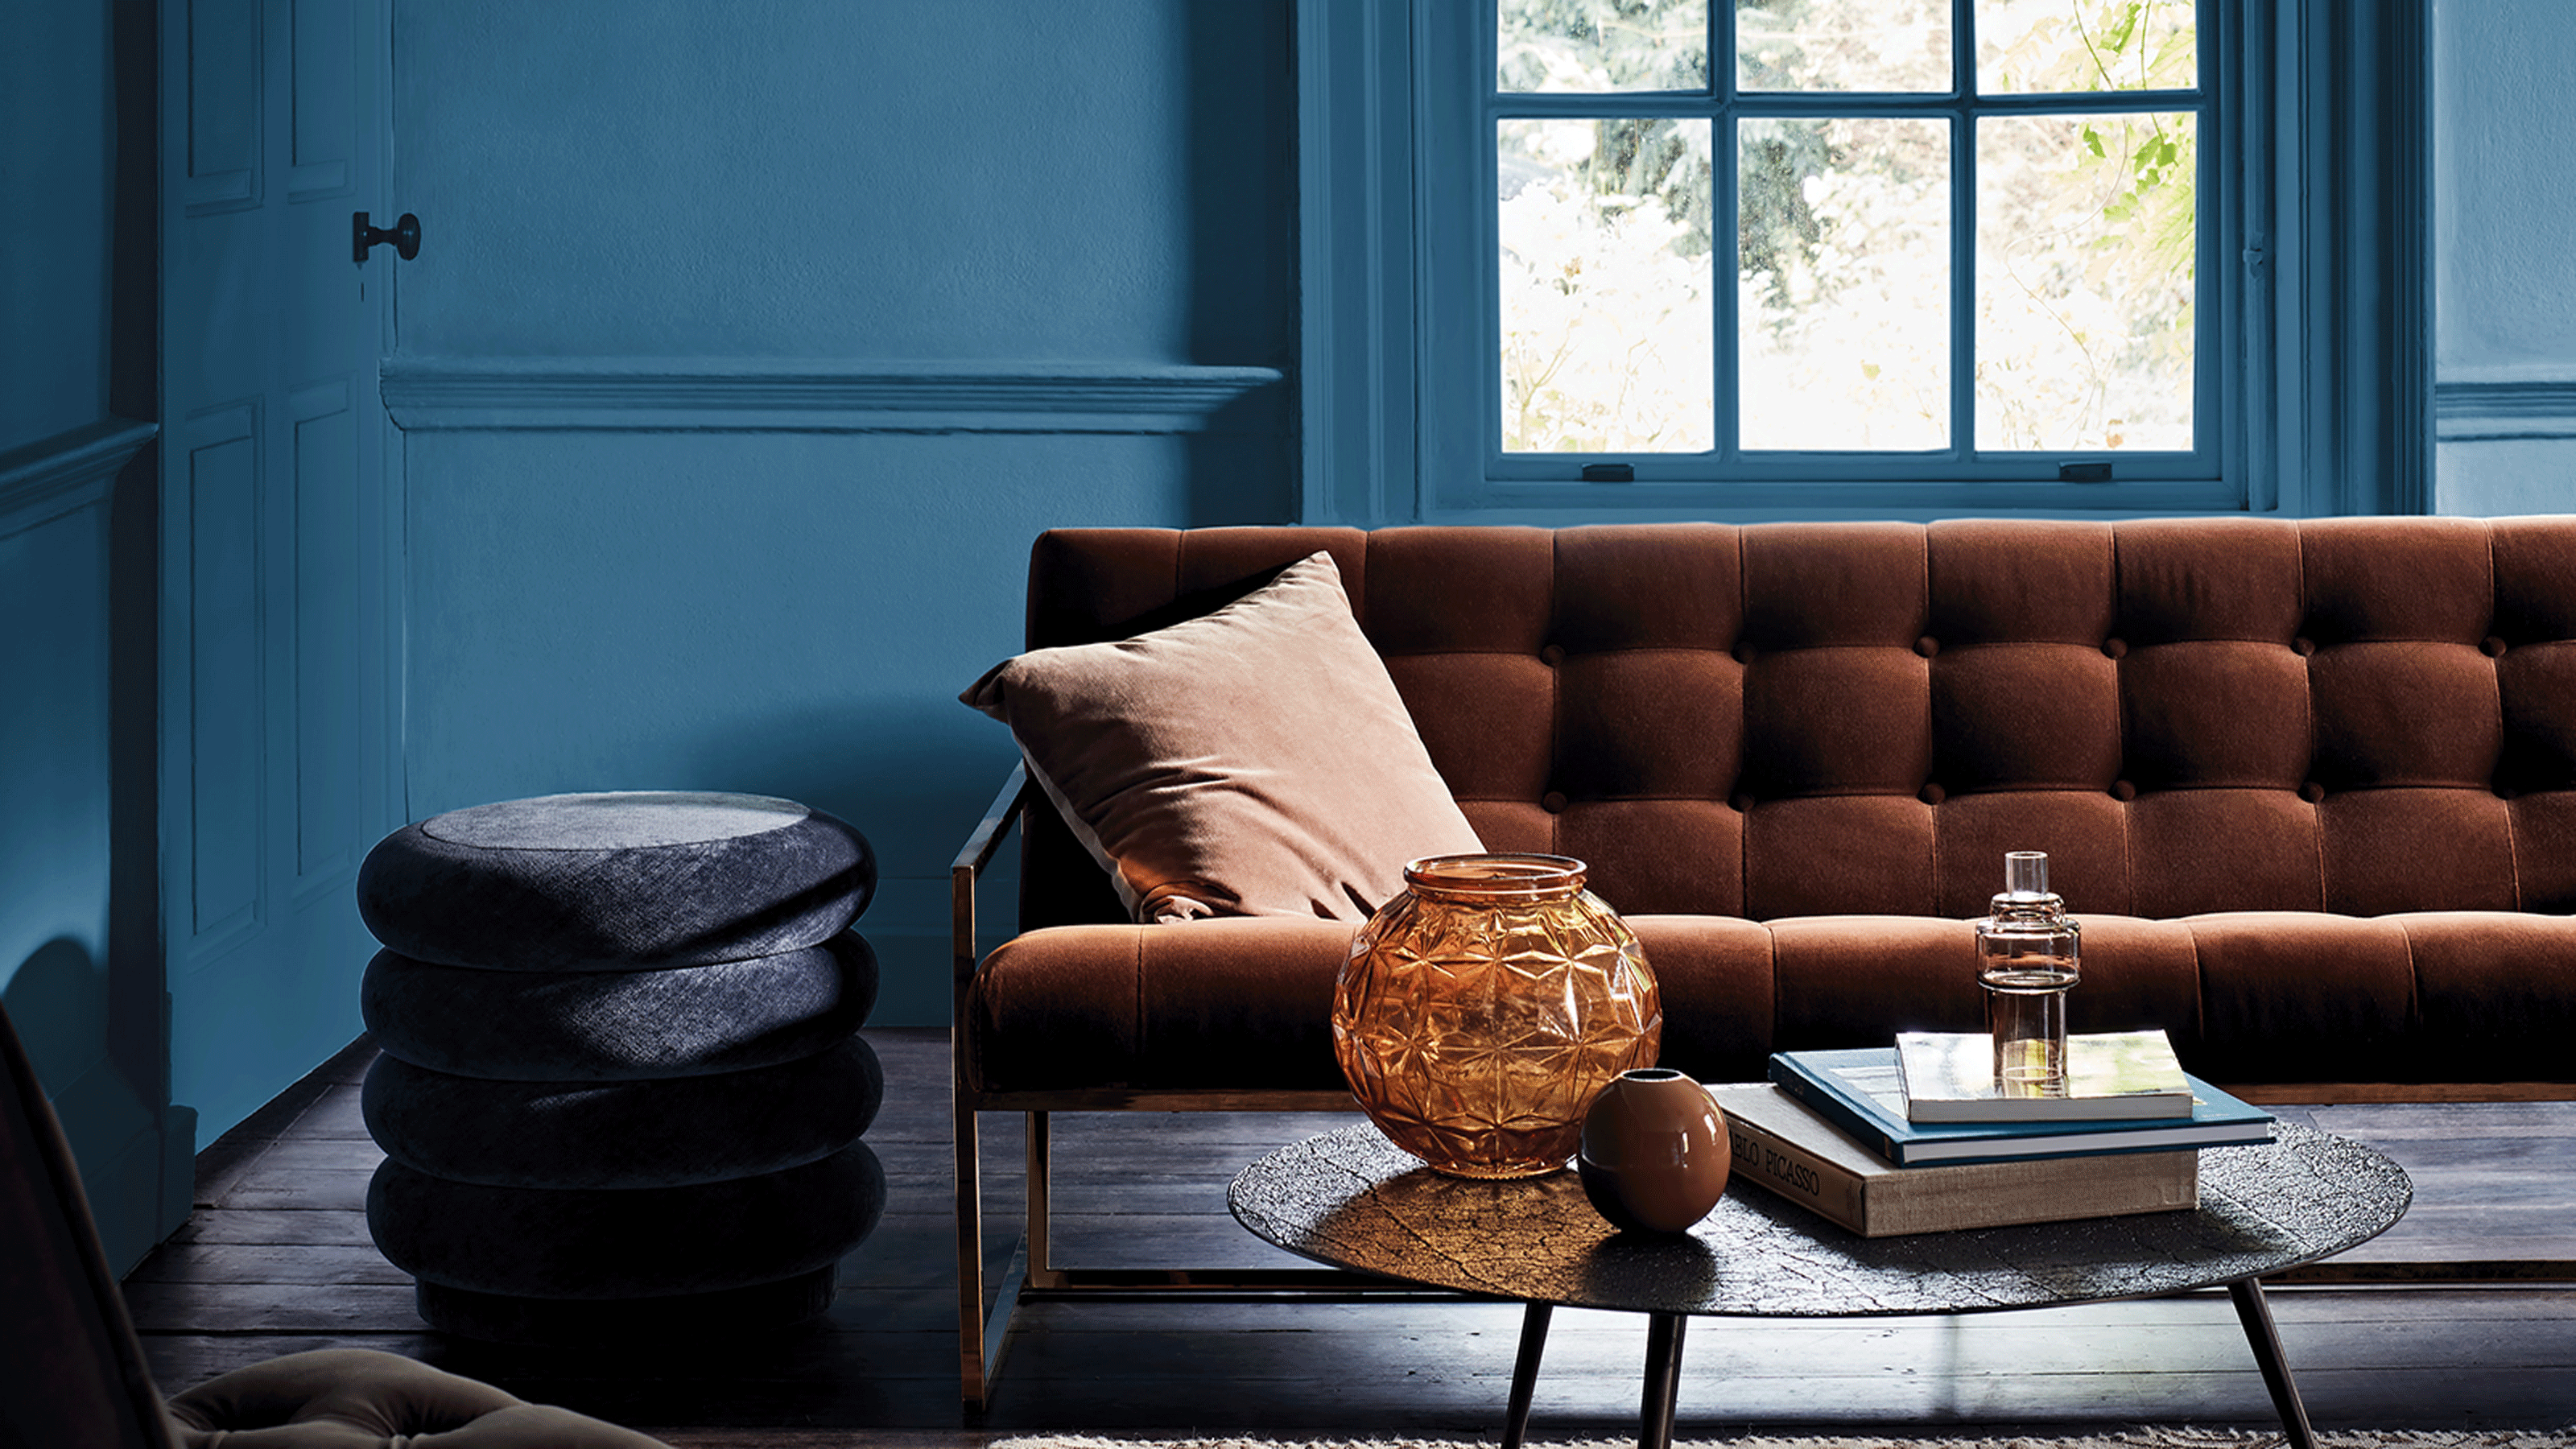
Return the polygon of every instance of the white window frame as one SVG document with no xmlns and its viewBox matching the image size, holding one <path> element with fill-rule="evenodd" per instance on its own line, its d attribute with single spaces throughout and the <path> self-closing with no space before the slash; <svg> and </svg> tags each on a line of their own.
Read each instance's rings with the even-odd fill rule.
<svg viewBox="0 0 2576 1449">
<path fill-rule="evenodd" d="M 1502 455 L 1498 444 L 1491 238 L 1491 0 L 1299 0 L 1302 518 L 1310 522 L 1575 522 L 1675 518 L 1932 518 L 1965 514 L 2093 517 L 2242 512 L 2288 516 L 2425 511 L 2430 473 L 2428 0 L 2204 0 L 2204 76 L 2225 119 L 2202 140 L 2204 205 L 2215 195 L 2223 214 L 2203 233 L 2202 278 L 2220 316 L 2202 312 L 2198 451 L 2117 460 L 2112 482 L 2060 481 L 2056 465 L 2104 455 L 1993 455 L 1946 469 L 1835 454 L 1709 481 L 1634 455 Z M 1636 482 L 1581 482 L 1582 464 L 1633 461 Z"/>
</svg>

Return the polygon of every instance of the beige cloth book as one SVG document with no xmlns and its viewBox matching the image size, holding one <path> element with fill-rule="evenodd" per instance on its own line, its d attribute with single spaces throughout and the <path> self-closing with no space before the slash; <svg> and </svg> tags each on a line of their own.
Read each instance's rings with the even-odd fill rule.
<svg viewBox="0 0 2576 1449">
<path fill-rule="evenodd" d="M 1727 1120 L 1732 1156 L 1731 1183 L 1748 1182 L 1788 1198 L 1864 1238 L 2187 1209 L 2198 1205 L 2198 1151 L 2186 1149 L 1983 1163 L 1897 1167 L 1853 1143 L 1829 1122 L 1768 1083 L 1714 1084 L 1708 1088 Z"/>
</svg>

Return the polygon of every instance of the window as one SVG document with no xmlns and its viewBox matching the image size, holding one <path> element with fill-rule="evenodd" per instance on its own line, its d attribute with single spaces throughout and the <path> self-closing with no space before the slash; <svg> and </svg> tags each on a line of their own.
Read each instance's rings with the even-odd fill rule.
<svg viewBox="0 0 2576 1449">
<path fill-rule="evenodd" d="M 1306 221 L 1308 518 L 1570 521 L 1591 517 L 1935 516 L 1965 512 L 2377 511 L 2420 497 L 2422 349 L 2422 0 L 2360 0 L 2350 7 L 2192 0 L 1415 0 L 1408 6 L 1308 1 L 1300 24 Z"/>
</svg>

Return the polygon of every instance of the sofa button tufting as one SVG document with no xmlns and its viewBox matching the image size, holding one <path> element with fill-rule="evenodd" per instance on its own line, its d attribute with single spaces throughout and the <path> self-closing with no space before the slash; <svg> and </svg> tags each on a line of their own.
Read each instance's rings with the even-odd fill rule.
<svg viewBox="0 0 2576 1449">
<path fill-rule="evenodd" d="M 1728 652 L 1731 659 L 1739 665 L 1749 664 L 1752 653 L 1751 647 L 1742 643 L 1737 643 L 1730 648 Z"/>
<path fill-rule="evenodd" d="M 1553 667 L 1562 663 L 1566 656 L 1566 650 L 1561 646 L 1550 642 L 1538 651 L 1538 657 L 1543 664 Z"/>
<path fill-rule="evenodd" d="M 1560 814 L 1567 808 L 1568 799 L 1562 792 L 1550 791 L 1542 796 L 1539 803 L 1542 809 L 1550 814 Z"/>
<path fill-rule="evenodd" d="M 1752 796 L 1745 792 L 1737 792 L 1728 799 L 1729 806 L 1739 814 L 1749 813 L 1755 802 Z"/>
<path fill-rule="evenodd" d="M 2307 781 L 2298 786 L 2298 796 L 2304 801 L 2311 804 L 2322 803 L 2327 793 L 2322 785 L 2314 781 Z"/>
<path fill-rule="evenodd" d="M 2124 803 L 2132 801 L 2136 798 L 2138 792 L 2134 784 L 2126 779 L 2113 781 L 2109 793 L 2114 799 Z"/>
<path fill-rule="evenodd" d="M 2293 639 L 2290 646 L 2293 652 L 2303 657 L 2312 656 L 2316 650 L 2315 642 L 2304 636 L 2300 636 Z"/>
<path fill-rule="evenodd" d="M 2480 645 L 2481 652 L 2490 658 L 2500 658 L 2506 653 L 2508 647 L 2505 641 L 2499 637 L 2490 635 L 2483 639 Z"/>
<path fill-rule="evenodd" d="M 1943 787 L 1936 783 L 1926 783 L 1917 794 L 1924 804 L 1935 806 L 1940 805 L 1946 798 L 1946 792 Z"/>
<path fill-rule="evenodd" d="M 2105 639 L 2101 647 L 2101 652 L 2110 659 L 2117 660 L 2124 658 L 2129 651 L 2125 640 L 2118 638 Z"/>
<path fill-rule="evenodd" d="M 1919 656 L 1929 659 L 1937 655 L 1940 649 L 1939 641 L 1926 634 L 1915 641 L 1914 650 Z"/>
</svg>

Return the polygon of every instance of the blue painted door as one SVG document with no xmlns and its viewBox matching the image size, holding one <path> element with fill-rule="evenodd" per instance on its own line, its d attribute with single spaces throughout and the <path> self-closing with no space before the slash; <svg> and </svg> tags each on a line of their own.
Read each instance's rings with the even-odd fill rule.
<svg viewBox="0 0 2576 1449">
<path fill-rule="evenodd" d="M 392 701 L 399 610 L 392 584 L 399 511 L 388 502 L 385 420 L 377 386 L 395 259 L 390 247 L 353 261 L 351 213 L 385 215 L 386 0 L 161 0 L 163 433 L 161 597 L 161 894 L 171 1018 L 172 1101 L 198 1110 L 200 1147 L 357 1035 L 357 982 L 371 947 L 355 915 L 352 884 L 359 858 L 400 813 Z"/>
</svg>

